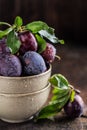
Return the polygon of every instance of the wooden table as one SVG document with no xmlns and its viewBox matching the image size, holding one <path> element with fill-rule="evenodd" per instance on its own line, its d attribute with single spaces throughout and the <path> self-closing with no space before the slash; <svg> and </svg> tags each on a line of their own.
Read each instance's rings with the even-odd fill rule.
<svg viewBox="0 0 87 130">
<path fill-rule="evenodd" d="M 82 96 L 85 103 L 86 105 L 87 103 L 87 47 L 79 47 L 73 46 L 73 47 L 69 45 L 68 46 L 64 45 L 58 45 L 57 50 L 57 54 L 61 57 L 61 61 L 58 61 L 56 58 L 53 64 L 53 67 L 52 74 L 56 73 L 60 73 L 64 75 L 69 81 L 69 82 L 77 88 L 81 90 L 81 96 Z M 0 130 L 79 130 L 87 130 L 87 115 L 85 112 L 85 117 L 81 117 L 74 120 L 70 120 L 69 117 L 68 119 L 64 113 L 59 113 L 55 118 L 55 120 L 53 121 L 45 119 L 46 120 L 40 120 L 36 123 L 32 121 L 28 121 L 23 123 L 13 124 L 5 122 L 4 122 L 0 120 Z"/>
</svg>

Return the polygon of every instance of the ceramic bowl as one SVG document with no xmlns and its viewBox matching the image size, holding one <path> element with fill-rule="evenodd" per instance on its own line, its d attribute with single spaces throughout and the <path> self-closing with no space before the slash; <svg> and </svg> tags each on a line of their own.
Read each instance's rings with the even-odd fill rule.
<svg viewBox="0 0 87 130">
<path fill-rule="evenodd" d="M 42 108 L 47 101 L 51 88 L 49 83 L 47 86 L 46 86 L 42 89 L 38 91 L 30 93 L 18 94 L 4 94 L 0 93 L 0 119 L 1 119 L 8 122 L 15 123 L 22 122 L 27 120 Z"/>
<path fill-rule="evenodd" d="M 50 79 L 51 71 L 51 65 L 48 70 L 45 72 L 38 75 L 31 76 L 19 77 L 8 77 L 0 76 L 0 93 L 8 93 L 12 94 L 11 93 L 15 94 L 18 93 L 18 94 L 23 93 L 33 92 L 38 91 L 42 89 L 47 85 L 48 81 L 49 77 Z"/>
</svg>

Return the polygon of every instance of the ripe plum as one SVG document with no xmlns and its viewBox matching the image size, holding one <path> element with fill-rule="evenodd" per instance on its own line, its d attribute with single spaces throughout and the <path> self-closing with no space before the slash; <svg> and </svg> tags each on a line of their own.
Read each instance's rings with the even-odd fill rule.
<svg viewBox="0 0 87 130">
<path fill-rule="evenodd" d="M 81 97 L 81 95 L 80 97 L 77 93 L 75 96 L 75 98 L 73 102 L 68 101 L 64 107 L 64 110 L 67 115 L 71 118 L 79 117 L 83 114 L 83 110 L 84 104 L 83 99 Z"/>
<path fill-rule="evenodd" d="M 21 42 L 21 46 L 20 47 L 19 52 L 22 56 L 25 52 L 30 51 L 37 51 L 37 45 L 38 45 L 36 40 L 34 36 L 31 32 L 27 31 L 25 32 L 19 33 L 19 35 L 18 35 Z"/>
<path fill-rule="evenodd" d="M 6 38 L 4 38 L 0 40 L 0 54 L 5 53 L 3 54 L 9 53 L 10 54 L 11 53 L 9 48 L 6 44 Z"/>
<path fill-rule="evenodd" d="M 56 49 L 55 48 L 52 44 L 48 43 L 47 44 L 46 49 L 41 53 L 42 57 L 48 62 L 50 63 L 54 61 L 56 53 Z"/>
<path fill-rule="evenodd" d="M 46 69 L 46 65 L 45 62 L 43 58 L 39 53 L 33 51 L 29 51 L 25 53 L 22 58 L 22 61 L 24 69 L 24 73 L 28 75 L 36 75 L 46 71 L 47 67 Z"/>
<path fill-rule="evenodd" d="M 3 76 L 12 76 L 10 77 L 16 76 L 20 76 L 22 72 L 22 66 L 20 61 L 15 55 L 9 54 L 10 55 L 5 54 L 1 54 L 0 57 L 0 75 Z"/>
</svg>

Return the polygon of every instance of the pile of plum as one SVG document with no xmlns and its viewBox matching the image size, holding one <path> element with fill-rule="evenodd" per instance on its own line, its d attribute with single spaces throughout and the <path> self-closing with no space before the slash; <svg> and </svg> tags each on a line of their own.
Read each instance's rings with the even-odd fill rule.
<svg viewBox="0 0 87 130">
<path fill-rule="evenodd" d="M 50 43 L 46 43 L 46 49 L 40 54 L 37 52 L 38 48 L 38 44 L 34 36 L 31 32 L 27 31 L 26 32 L 18 33 L 18 37 L 21 43 L 21 45 L 18 52 L 15 55 L 11 54 L 11 52 L 9 48 L 6 43 L 7 42 L 6 38 L 1 39 L 0 42 L 0 75 L 5 76 L 13 76 L 30 75 L 36 75 L 46 71 L 47 69 L 47 63 L 53 62 L 53 61 L 55 57 L 56 51 L 55 47 L 51 44 Z"/>
<path fill-rule="evenodd" d="M 54 46 L 52 44 L 48 43 L 46 43 L 46 47 L 44 51 L 43 52 L 39 54 L 37 51 L 38 51 L 38 44 L 36 39 L 33 34 L 29 31 L 25 31 L 23 32 L 19 32 L 18 31 L 17 36 L 21 43 L 20 47 L 17 53 L 15 54 L 11 54 L 11 49 L 9 49 L 9 46 L 8 48 L 6 41 L 7 43 L 7 38 L 5 37 L 0 40 L 0 75 L 3 76 L 19 76 L 26 75 L 24 76 L 30 75 L 28 76 L 32 75 L 36 75 L 46 71 L 48 68 L 47 69 L 47 64 L 53 62 L 54 59 L 56 54 L 56 50 Z"/>
</svg>

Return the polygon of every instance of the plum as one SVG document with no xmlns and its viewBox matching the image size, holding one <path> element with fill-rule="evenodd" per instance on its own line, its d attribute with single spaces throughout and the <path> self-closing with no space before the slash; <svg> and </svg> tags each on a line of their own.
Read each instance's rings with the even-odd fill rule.
<svg viewBox="0 0 87 130">
<path fill-rule="evenodd" d="M 81 99 L 81 95 L 80 97 L 77 93 L 75 96 L 75 98 L 73 102 L 68 101 L 65 105 L 64 108 L 65 113 L 71 118 L 73 118 L 80 117 L 83 113 L 84 103 L 82 97 Z"/>
<path fill-rule="evenodd" d="M 47 42 L 46 48 L 41 54 L 44 59 L 48 62 L 50 63 L 54 61 L 56 53 L 56 49 L 52 44 L 48 43 Z"/>
<path fill-rule="evenodd" d="M 31 32 L 27 31 L 23 32 L 18 34 L 18 35 L 21 42 L 21 46 L 20 47 L 19 52 L 22 56 L 25 52 L 30 51 L 37 51 L 37 45 L 38 45 L 36 40 L 34 36 Z"/>
<path fill-rule="evenodd" d="M 1 54 L 0 57 L 0 75 L 3 76 L 12 76 L 10 77 L 16 76 L 20 76 L 22 72 L 22 66 L 20 61 L 17 56 L 10 54 Z"/>
<path fill-rule="evenodd" d="M 38 53 L 34 51 L 29 51 L 25 53 L 22 58 L 22 61 L 24 69 L 24 73 L 27 75 L 36 75 L 46 71 L 47 68 L 44 60 L 42 56 Z"/>
<path fill-rule="evenodd" d="M 6 44 L 6 38 L 4 38 L 0 40 L 0 54 L 5 53 L 5 54 L 8 53 L 10 54 L 11 52 L 9 48 Z"/>
</svg>

